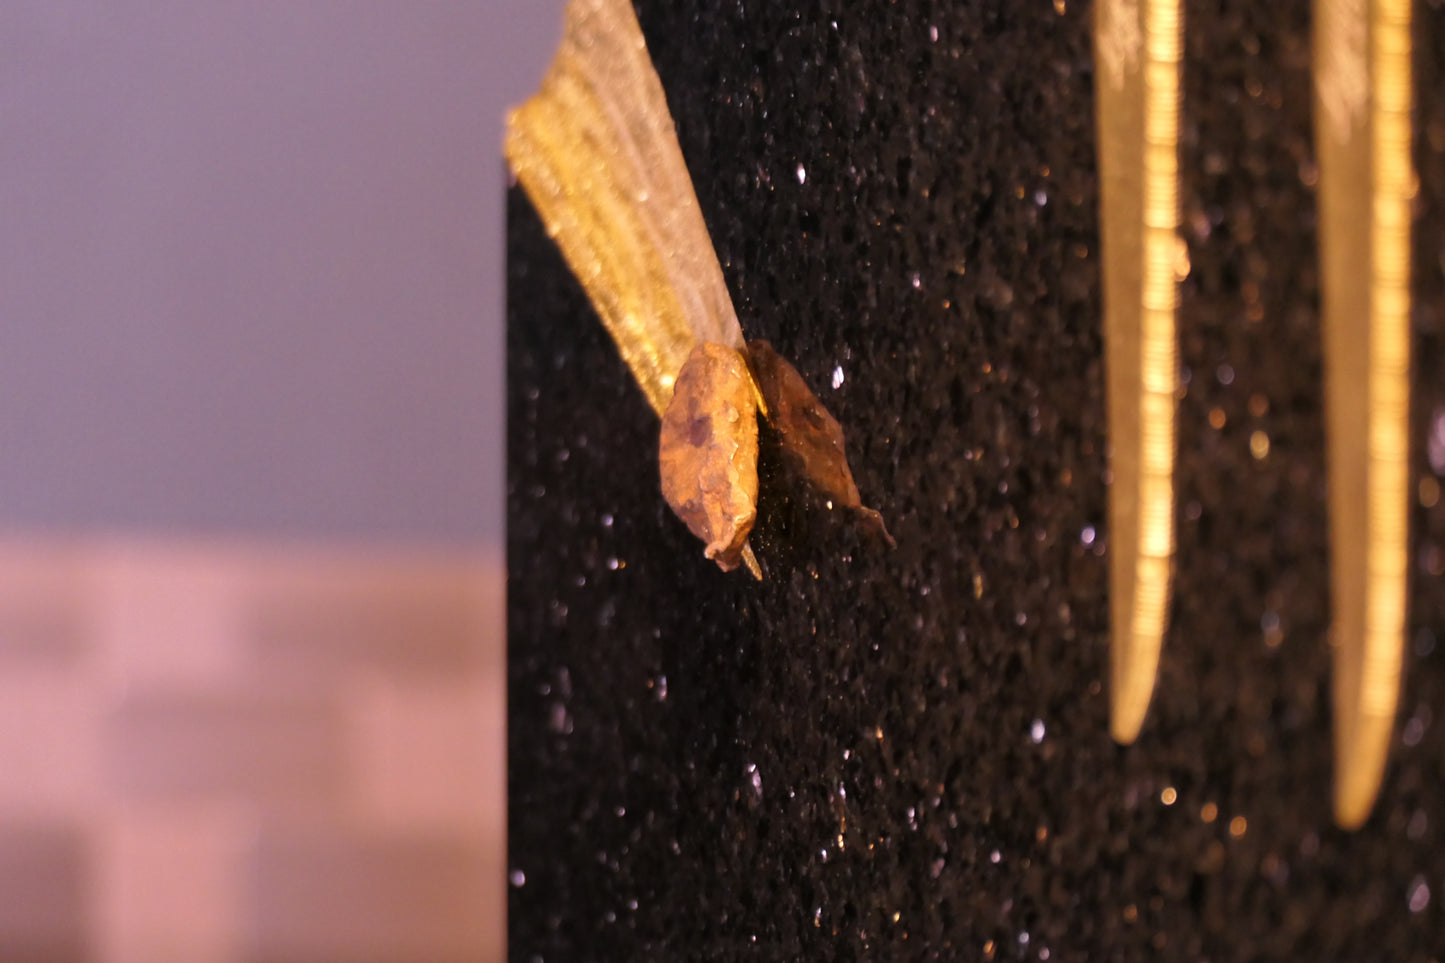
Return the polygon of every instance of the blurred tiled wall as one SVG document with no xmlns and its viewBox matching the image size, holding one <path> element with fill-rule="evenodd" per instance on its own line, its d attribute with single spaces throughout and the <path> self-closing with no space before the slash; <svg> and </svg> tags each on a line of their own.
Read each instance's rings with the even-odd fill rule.
<svg viewBox="0 0 1445 963">
<path fill-rule="evenodd" d="M 0 961 L 94 961 L 98 963 L 442 963 L 497 960 L 504 956 L 504 798 L 503 577 L 500 559 L 474 555 L 262 545 L 101 541 L 57 543 L 0 541 Z"/>
</svg>

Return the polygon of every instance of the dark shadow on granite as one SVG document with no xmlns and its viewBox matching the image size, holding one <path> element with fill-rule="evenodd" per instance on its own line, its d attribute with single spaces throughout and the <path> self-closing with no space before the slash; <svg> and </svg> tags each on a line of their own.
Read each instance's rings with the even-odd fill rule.
<svg viewBox="0 0 1445 963">
<path fill-rule="evenodd" d="M 868 2 L 801 11 L 788 4 L 642 5 L 642 20 L 743 328 L 789 357 L 842 424 L 863 503 L 880 509 L 899 545 L 894 552 L 792 487 L 765 458 L 757 549 L 768 579 L 720 574 L 659 497 L 655 418 L 522 195 L 509 198 L 510 943 L 513 960 L 1051 959 L 1430 959 L 1445 935 L 1444 736 L 1431 711 L 1445 711 L 1445 673 L 1435 637 L 1445 629 L 1445 504 L 1415 513 L 1419 567 L 1399 740 L 1375 815 L 1358 834 L 1332 828 L 1326 523 L 1309 110 L 1308 3 L 1188 4 L 1184 218 L 1192 268 L 1183 290 L 1178 599 L 1154 705 L 1139 744 L 1121 749 L 1107 738 L 1106 469 L 1088 6 Z M 1445 107 L 1421 107 L 1420 343 L 1416 396 L 1420 472 L 1430 473 L 1424 438 L 1445 398 L 1440 371 Z M 1445 14 L 1420 7 L 1421 90 L 1439 89 Z M 1265 459 L 1250 454 L 1254 431 L 1271 439 Z"/>
</svg>

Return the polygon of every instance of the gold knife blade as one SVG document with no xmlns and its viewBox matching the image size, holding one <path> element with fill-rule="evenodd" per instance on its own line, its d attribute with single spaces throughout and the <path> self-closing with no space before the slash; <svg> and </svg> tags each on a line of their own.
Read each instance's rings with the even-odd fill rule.
<svg viewBox="0 0 1445 963">
<path fill-rule="evenodd" d="M 715 342 L 745 351 L 745 342 L 691 182 L 660 81 L 650 59 L 636 16 L 627 0 L 573 0 L 567 5 L 564 38 L 537 94 L 508 114 L 504 148 L 509 164 L 582 285 L 655 411 L 661 416 L 670 401 L 675 378 L 697 342 Z"/>
<path fill-rule="evenodd" d="M 1137 738 L 1150 701 L 1168 617 L 1175 542 L 1174 508 L 1177 354 L 1175 324 L 1178 267 L 1184 250 L 1179 236 L 1178 161 L 1182 16 L 1179 0 L 1100 0 L 1095 11 L 1096 103 L 1101 196 L 1104 332 L 1106 345 L 1108 424 L 1112 481 L 1109 496 L 1111 656 L 1111 735 L 1122 744 Z"/>
<path fill-rule="evenodd" d="M 1315 126 L 1319 171 L 1320 250 L 1328 453 L 1334 669 L 1335 818 L 1342 827 L 1357 828 L 1369 816 L 1383 776 L 1396 711 L 1404 645 L 1407 585 L 1410 209 L 1415 184 L 1410 154 L 1412 81 L 1409 0 L 1316 0 L 1314 7 Z"/>
<path fill-rule="evenodd" d="M 652 407 L 661 417 L 670 402 L 677 377 L 694 346 L 702 341 L 725 345 L 745 354 L 746 346 L 681 150 L 663 91 L 630 0 L 571 0 L 566 9 L 564 37 L 538 93 L 508 115 L 504 148 L 508 162 L 580 282 Z M 741 561 L 757 580 L 763 574 L 750 544 L 744 544 Z"/>
</svg>

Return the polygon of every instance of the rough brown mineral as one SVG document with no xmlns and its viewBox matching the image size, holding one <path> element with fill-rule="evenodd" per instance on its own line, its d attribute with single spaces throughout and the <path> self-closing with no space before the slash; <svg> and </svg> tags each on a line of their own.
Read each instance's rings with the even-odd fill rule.
<svg viewBox="0 0 1445 963">
<path fill-rule="evenodd" d="M 662 419 L 659 458 L 663 496 L 674 511 L 706 545 L 705 554 L 727 572 L 737 567 L 756 516 L 758 485 L 758 434 L 755 391 L 746 360 L 738 350 L 717 343 L 700 342 L 692 351 L 677 377 L 672 400 Z"/>
<path fill-rule="evenodd" d="M 842 428 L 809 388 L 797 370 L 764 340 L 748 342 L 749 357 L 759 390 L 768 410 L 768 421 L 779 433 L 783 457 L 792 471 L 805 477 L 817 492 L 832 503 L 852 509 L 868 524 L 876 529 L 891 545 L 895 544 L 878 513 L 863 505 L 847 461 Z"/>
</svg>

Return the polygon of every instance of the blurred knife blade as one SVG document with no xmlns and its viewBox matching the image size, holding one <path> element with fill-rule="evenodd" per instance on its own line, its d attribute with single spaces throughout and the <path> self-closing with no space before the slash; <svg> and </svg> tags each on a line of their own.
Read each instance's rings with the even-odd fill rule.
<svg viewBox="0 0 1445 963">
<path fill-rule="evenodd" d="M 1151 697 L 1168 616 L 1175 543 L 1174 503 L 1177 355 L 1175 321 L 1180 264 L 1188 264 L 1178 233 L 1179 212 L 1177 147 L 1179 134 L 1182 15 L 1179 0 L 1100 0 L 1095 9 L 1096 106 L 1101 195 L 1104 324 L 1111 476 L 1109 522 L 1111 645 L 1111 734 L 1126 745 L 1138 737 Z"/>
<path fill-rule="evenodd" d="M 1330 520 L 1336 821 L 1347 828 L 1359 827 L 1368 817 L 1383 777 L 1397 704 L 1405 633 L 1407 579 L 1409 354 L 1410 208 L 1415 186 L 1411 157 L 1411 53 L 1409 0 L 1317 0 L 1314 6 L 1315 127 L 1319 172 L 1319 215 Z"/>
</svg>

